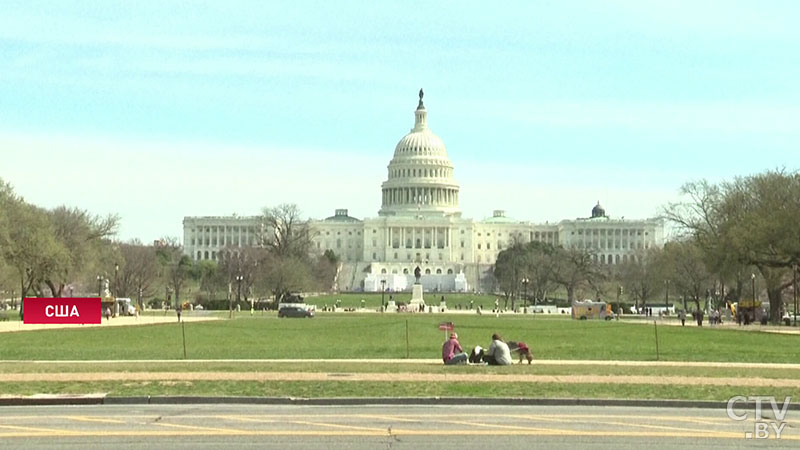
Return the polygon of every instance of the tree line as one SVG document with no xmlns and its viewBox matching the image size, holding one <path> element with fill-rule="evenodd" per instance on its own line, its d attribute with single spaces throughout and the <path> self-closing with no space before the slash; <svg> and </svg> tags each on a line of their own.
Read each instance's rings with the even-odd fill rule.
<svg viewBox="0 0 800 450">
<path fill-rule="evenodd" d="M 579 298 L 619 299 L 643 307 L 649 302 L 663 303 L 677 297 L 684 308 L 716 309 L 733 302 L 748 302 L 764 293 L 769 301 L 770 320 L 776 324 L 785 312 L 794 311 L 795 284 L 800 264 L 800 173 L 775 170 L 718 183 L 699 181 L 686 183 L 681 189 L 682 200 L 662 207 L 662 217 L 677 230 L 677 235 L 662 247 L 639 250 L 627 264 L 610 265 L 597 263 L 593 249 L 564 248 L 539 242 L 517 243 L 499 253 L 494 269 L 498 290 L 512 300 L 528 294 L 528 300 L 540 301 L 559 292 L 569 301 Z"/>
<path fill-rule="evenodd" d="M 315 290 L 326 291 L 331 289 L 338 265 L 338 257 L 331 250 L 319 255 L 314 252 L 309 221 L 304 219 L 296 205 L 286 204 L 264 209 L 261 214 L 262 230 L 257 247 L 228 247 L 220 250 L 216 261 L 194 261 L 184 253 L 177 238 L 163 238 L 148 246 L 137 240 L 122 242 L 115 239 L 120 219 L 117 215 L 97 216 L 78 208 L 62 206 L 51 209 L 42 208 L 27 202 L 7 183 L 0 179 L 0 290 L 5 291 L 3 297 L 21 298 L 26 296 L 55 297 L 101 294 L 107 281 L 113 296 L 134 298 L 142 308 L 145 299 L 159 298 L 176 304 L 189 301 L 194 303 L 225 299 L 233 306 L 232 300 L 271 296 L 278 299 L 291 292 Z M 186 296 L 189 288 L 195 293 L 191 299 Z"/>
</svg>

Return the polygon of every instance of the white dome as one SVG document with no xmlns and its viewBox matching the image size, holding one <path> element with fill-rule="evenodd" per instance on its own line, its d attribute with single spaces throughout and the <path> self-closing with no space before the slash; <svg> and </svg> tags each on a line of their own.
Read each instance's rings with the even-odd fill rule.
<svg viewBox="0 0 800 450">
<path fill-rule="evenodd" d="M 449 160 L 444 142 L 428 128 L 417 131 L 413 130 L 399 141 L 395 148 L 394 160 L 405 159 L 413 157 L 436 157 L 444 159 L 449 163 Z"/>
<path fill-rule="evenodd" d="M 460 214 L 458 208 L 458 195 L 459 187 L 453 177 L 453 166 L 448 156 L 444 142 L 427 127 L 427 112 L 422 101 L 423 93 L 420 89 L 420 101 L 415 113 L 415 127 L 396 144 L 394 155 L 388 166 L 388 178 L 382 185 L 382 207 L 378 214 L 386 215 L 432 213 L 439 215 L 447 215 Z"/>
</svg>

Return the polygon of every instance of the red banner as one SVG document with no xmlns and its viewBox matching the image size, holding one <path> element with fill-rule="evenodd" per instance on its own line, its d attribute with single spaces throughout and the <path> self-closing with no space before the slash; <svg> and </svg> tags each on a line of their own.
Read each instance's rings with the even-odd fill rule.
<svg viewBox="0 0 800 450">
<path fill-rule="evenodd" d="M 448 322 L 444 323 L 440 323 L 439 325 L 439 329 L 441 330 L 448 331 L 452 331 L 454 328 L 454 323 L 452 322 Z"/>
<path fill-rule="evenodd" d="M 101 298 L 24 298 L 23 309 L 24 324 L 101 324 Z"/>
</svg>

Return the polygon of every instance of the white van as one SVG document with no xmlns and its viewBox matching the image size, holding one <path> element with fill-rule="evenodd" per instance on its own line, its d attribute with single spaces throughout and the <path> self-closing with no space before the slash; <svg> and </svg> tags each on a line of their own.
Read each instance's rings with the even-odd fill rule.
<svg viewBox="0 0 800 450">
<path fill-rule="evenodd" d="M 132 316 L 136 315 L 136 309 L 131 299 L 129 298 L 115 298 L 119 309 L 119 316 Z"/>
</svg>

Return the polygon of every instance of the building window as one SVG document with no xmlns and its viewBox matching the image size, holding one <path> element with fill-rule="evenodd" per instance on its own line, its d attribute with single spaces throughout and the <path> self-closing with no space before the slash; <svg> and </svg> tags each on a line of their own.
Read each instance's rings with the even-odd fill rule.
<svg viewBox="0 0 800 450">
<path fill-rule="evenodd" d="M 404 268 L 403 270 L 403 274 L 406 274 L 406 276 L 409 272 L 408 268 Z"/>
<path fill-rule="evenodd" d="M 486 247 L 487 250 L 491 249 L 490 248 L 490 244 L 491 243 L 487 242 Z"/>
<path fill-rule="evenodd" d="M 377 258 L 376 254 L 377 253 L 373 252 L 372 257 L 373 260 L 376 260 Z"/>
<path fill-rule="evenodd" d="M 462 239 L 461 244 L 461 248 L 464 248 L 465 247 L 465 243 Z"/>
<path fill-rule="evenodd" d="M 431 273 L 430 269 L 426 269 L 425 272 L 426 275 L 430 275 Z"/>
<path fill-rule="evenodd" d="M 442 274 L 442 270 L 440 269 L 436 269 L 436 274 Z"/>
<path fill-rule="evenodd" d="M 398 254 L 396 251 L 394 254 L 394 258 L 395 260 L 398 259 Z"/>
<path fill-rule="evenodd" d="M 477 246 L 478 251 L 479 250 L 483 247 L 480 247 L 483 245 L 479 243 Z"/>
<path fill-rule="evenodd" d="M 387 274 L 387 270 L 384 268 L 382 269 L 381 270 L 381 274 Z"/>
</svg>

